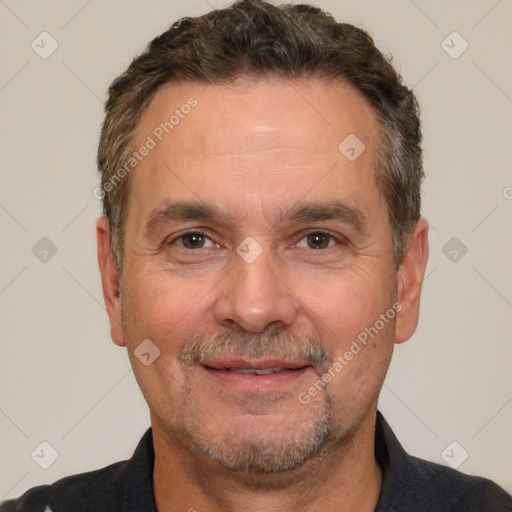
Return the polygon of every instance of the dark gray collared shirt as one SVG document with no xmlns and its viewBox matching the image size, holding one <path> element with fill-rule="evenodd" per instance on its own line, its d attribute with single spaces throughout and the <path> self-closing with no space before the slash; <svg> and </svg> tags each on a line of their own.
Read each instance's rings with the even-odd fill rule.
<svg viewBox="0 0 512 512">
<path fill-rule="evenodd" d="M 446 467 L 409 456 L 403 449 L 382 415 L 378 413 L 376 428 L 375 449 L 376 457 L 383 471 L 383 485 L 376 512 L 512 512 L 512 498 L 496 484 L 483 478 L 468 476 Z M 152 486 L 152 477 L 154 458 L 152 430 L 148 429 L 140 441 L 132 458 L 93 472 L 67 477 L 51 485 L 41 486 L 29 490 L 19 498 L 0 504 L 0 512 L 79 512 L 156 512 Z"/>
</svg>

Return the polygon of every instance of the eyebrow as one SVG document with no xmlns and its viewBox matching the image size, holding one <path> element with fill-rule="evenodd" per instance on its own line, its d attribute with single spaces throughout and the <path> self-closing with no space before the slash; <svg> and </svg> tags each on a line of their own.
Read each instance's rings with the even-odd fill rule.
<svg viewBox="0 0 512 512">
<path fill-rule="evenodd" d="M 297 204 L 290 208 L 282 208 L 280 212 L 280 222 L 309 222 L 333 220 L 342 222 L 351 225 L 359 231 L 365 231 L 367 217 L 364 212 L 339 200 L 323 203 L 313 202 Z M 233 216 L 219 210 L 213 205 L 201 202 L 191 201 L 170 201 L 164 207 L 154 210 L 146 223 L 147 232 L 153 232 L 168 223 L 193 220 L 210 221 L 215 221 L 228 224 L 236 221 Z"/>
<path fill-rule="evenodd" d="M 322 203 L 300 203 L 283 213 L 284 218 L 290 221 L 300 222 L 323 221 L 331 220 L 338 221 L 351 225 L 359 231 L 365 231 L 367 216 L 362 210 L 349 205 L 344 202 L 339 200 Z"/>
<path fill-rule="evenodd" d="M 196 202 L 187 202 L 179 201 L 177 202 L 169 202 L 163 207 L 159 209 L 155 209 L 150 216 L 146 224 L 146 229 L 149 233 L 155 231 L 167 223 L 191 220 L 199 220 L 210 221 L 214 219 L 224 221 L 228 220 L 228 216 L 219 212 L 215 207 L 204 203 Z"/>
</svg>

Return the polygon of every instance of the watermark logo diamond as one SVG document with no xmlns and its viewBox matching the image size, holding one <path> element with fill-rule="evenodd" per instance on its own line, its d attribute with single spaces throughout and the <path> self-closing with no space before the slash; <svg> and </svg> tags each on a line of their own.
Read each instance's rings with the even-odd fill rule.
<svg viewBox="0 0 512 512">
<path fill-rule="evenodd" d="M 149 339 L 146 339 L 138 345 L 134 351 L 134 355 L 146 366 L 150 365 L 159 357 L 161 352 L 159 348 Z"/>
<path fill-rule="evenodd" d="M 57 247 L 48 237 L 42 237 L 32 248 L 32 253 L 43 263 L 47 263 L 58 251 Z"/>
<path fill-rule="evenodd" d="M 463 38 L 461 34 L 456 31 L 454 31 L 447 36 L 441 43 L 441 48 L 453 59 L 457 59 L 469 48 L 469 43 Z"/>
<path fill-rule="evenodd" d="M 459 239 L 456 237 L 452 237 L 442 248 L 443 254 L 453 263 L 458 263 L 465 255 L 468 251 L 468 247 Z"/>
<path fill-rule="evenodd" d="M 57 451 L 49 442 L 43 441 L 33 450 L 31 454 L 31 458 L 43 469 L 48 469 L 57 459 L 59 455 Z"/>
<path fill-rule="evenodd" d="M 34 51 L 43 59 L 47 59 L 58 49 L 59 45 L 57 41 L 47 31 L 43 31 L 32 41 L 31 46 Z"/>
<path fill-rule="evenodd" d="M 354 161 L 363 153 L 366 148 L 365 144 L 354 134 L 350 134 L 339 144 L 338 149 L 349 161 Z"/>
<path fill-rule="evenodd" d="M 263 248 L 255 239 L 251 237 L 247 237 L 237 246 L 236 250 L 237 254 L 243 258 L 247 263 L 251 263 L 255 261 L 263 252 Z"/>
<path fill-rule="evenodd" d="M 453 441 L 441 452 L 441 457 L 447 465 L 454 469 L 458 469 L 467 459 L 469 456 L 469 454 L 459 442 Z"/>
</svg>

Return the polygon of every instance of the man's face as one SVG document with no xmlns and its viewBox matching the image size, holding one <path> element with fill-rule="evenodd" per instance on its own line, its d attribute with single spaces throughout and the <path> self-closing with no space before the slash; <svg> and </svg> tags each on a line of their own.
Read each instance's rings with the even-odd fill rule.
<svg viewBox="0 0 512 512">
<path fill-rule="evenodd" d="M 151 409 L 153 428 L 197 454 L 203 453 L 232 469 L 282 470 L 297 465 L 331 440 L 348 439 L 373 411 L 391 356 L 395 332 L 396 281 L 391 233 L 385 200 L 376 182 L 374 166 L 378 133 L 375 114 L 362 96 L 350 86 L 313 80 L 289 82 L 266 78 L 258 83 L 241 81 L 236 85 L 168 84 L 159 90 L 137 126 L 134 148 L 147 144 L 149 135 L 156 144 L 132 172 L 126 224 L 122 302 L 123 330 L 113 329 L 115 342 L 127 345 L 136 376 Z M 143 365 L 133 351 L 148 338 L 161 352 L 150 365 Z M 193 97 L 198 106 L 180 110 L 179 122 L 167 133 L 155 130 Z M 318 380 L 329 367 L 331 375 L 323 387 Z M 359 352 L 352 343 L 366 331 L 366 343 L 358 342 Z"/>
</svg>

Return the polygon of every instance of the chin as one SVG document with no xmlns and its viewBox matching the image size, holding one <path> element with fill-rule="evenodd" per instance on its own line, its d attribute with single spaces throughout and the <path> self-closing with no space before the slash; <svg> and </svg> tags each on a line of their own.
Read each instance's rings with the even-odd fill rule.
<svg viewBox="0 0 512 512">
<path fill-rule="evenodd" d="M 185 434 L 195 447 L 211 461 L 222 468 L 233 472 L 260 475 L 288 472 L 299 467 L 319 453 L 321 447 L 328 442 L 332 431 L 331 419 L 328 406 L 325 402 L 309 409 L 307 416 L 299 415 L 294 411 L 286 416 L 274 414 L 241 414 L 229 417 L 224 421 L 216 421 L 203 410 L 189 410 L 185 418 Z"/>
</svg>

